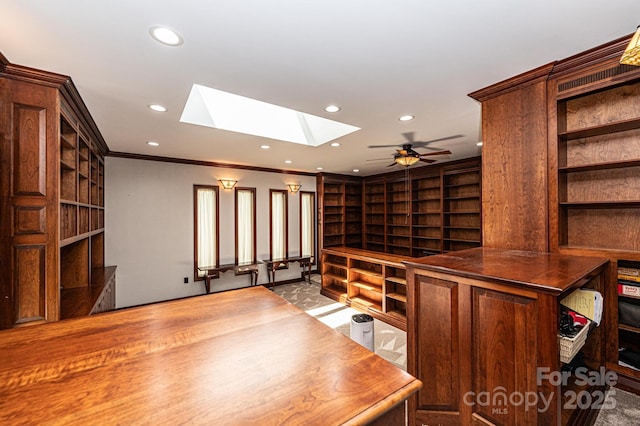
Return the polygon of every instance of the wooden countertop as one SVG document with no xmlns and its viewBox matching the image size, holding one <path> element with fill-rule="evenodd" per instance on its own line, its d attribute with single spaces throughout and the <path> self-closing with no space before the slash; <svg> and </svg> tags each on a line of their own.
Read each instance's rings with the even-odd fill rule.
<svg viewBox="0 0 640 426">
<path fill-rule="evenodd" d="M 383 414 L 420 388 L 421 382 L 262 287 L 253 287 L 239 290 L 167 302 L 41 325 L 0 331 L 0 424 L 34 423 L 93 424 L 235 424 L 276 425 L 285 424 L 363 424 Z"/>
<path fill-rule="evenodd" d="M 466 277 L 493 281 L 501 284 L 514 285 L 548 293 L 559 294 L 571 288 L 579 286 L 582 280 L 591 278 L 602 270 L 607 263 L 609 259 L 601 258 L 567 255 L 552 253 L 542 253 L 490 248 L 475 248 L 466 250 L 408 260 L 404 262 L 407 266 Z"/>
</svg>

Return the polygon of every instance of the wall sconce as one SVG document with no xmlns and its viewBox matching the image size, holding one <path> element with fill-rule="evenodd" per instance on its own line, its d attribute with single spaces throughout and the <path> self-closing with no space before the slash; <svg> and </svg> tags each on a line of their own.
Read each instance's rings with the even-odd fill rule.
<svg viewBox="0 0 640 426">
<path fill-rule="evenodd" d="M 639 25 L 628 46 L 624 52 L 620 61 L 621 64 L 640 66 L 640 27 Z"/>
<path fill-rule="evenodd" d="M 237 182 L 237 180 L 227 179 L 219 179 L 219 181 L 222 185 L 224 189 L 233 189 Z"/>
<path fill-rule="evenodd" d="M 287 184 L 288 187 L 291 193 L 297 193 L 301 187 L 301 185 L 299 184 Z"/>
</svg>

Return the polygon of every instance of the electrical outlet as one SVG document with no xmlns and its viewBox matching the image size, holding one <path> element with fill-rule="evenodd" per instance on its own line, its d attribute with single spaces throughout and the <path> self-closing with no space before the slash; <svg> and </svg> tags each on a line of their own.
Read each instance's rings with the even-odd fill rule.
<svg viewBox="0 0 640 426">
<path fill-rule="evenodd" d="M 189 282 L 189 281 L 188 277 L 184 277 L 184 284 L 188 284 Z"/>
</svg>

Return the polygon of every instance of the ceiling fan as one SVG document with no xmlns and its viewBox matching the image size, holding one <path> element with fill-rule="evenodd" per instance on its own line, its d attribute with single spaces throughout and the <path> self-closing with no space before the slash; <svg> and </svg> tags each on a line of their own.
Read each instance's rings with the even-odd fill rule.
<svg viewBox="0 0 640 426">
<path fill-rule="evenodd" d="M 404 144 L 386 145 L 369 145 L 368 148 L 378 148 L 401 147 L 401 149 L 396 149 L 396 152 L 393 157 L 394 162 L 387 167 L 391 167 L 397 164 L 408 167 L 420 161 L 428 163 L 434 163 L 436 160 L 424 158 L 422 157 L 430 156 L 451 154 L 451 151 L 428 146 L 430 144 L 435 142 L 453 139 L 461 137 L 463 135 L 456 135 L 425 141 L 414 141 L 414 132 L 406 132 L 401 134 L 408 141 Z M 435 151 L 433 152 L 421 154 L 414 150 L 413 148 L 425 148 Z"/>
</svg>

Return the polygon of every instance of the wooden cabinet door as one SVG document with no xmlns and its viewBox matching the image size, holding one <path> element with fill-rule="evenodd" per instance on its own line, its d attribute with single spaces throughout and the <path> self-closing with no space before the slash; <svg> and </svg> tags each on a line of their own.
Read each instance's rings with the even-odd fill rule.
<svg viewBox="0 0 640 426">
<path fill-rule="evenodd" d="M 415 274 L 411 271 L 409 278 L 408 372 L 423 381 L 423 388 L 409 400 L 409 417 L 411 425 L 428 425 L 507 424 L 532 425 L 537 423 L 537 405 L 529 406 L 519 397 L 533 397 L 537 390 L 536 375 L 537 358 L 536 335 L 537 323 L 536 300 L 458 282 L 456 276 L 443 276 L 439 278 Z"/>
<path fill-rule="evenodd" d="M 491 290 L 473 287 L 473 313 L 471 319 L 473 326 L 473 343 L 472 350 L 474 387 L 471 393 L 467 393 L 463 398 L 465 402 L 473 403 L 473 423 L 484 424 L 489 423 L 498 424 L 537 425 L 537 390 L 536 369 L 537 363 L 536 330 L 538 322 L 536 315 L 536 300 Z"/>
<path fill-rule="evenodd" d="M 28 83 L 3 79 L 0 88 L 0 272 L 0 328 L 6 328 L 27 323 L 54 320 L 59 318 L 57 275 L 57 133 L 57 89 Z"/>
<path fill-rule="evenodd" d="M 469 315 L 471 311 L 471 287 L 455 282 L 426 276 L 412 274 L 408 279 L 415 281 L 408 285 L 409 296 L 408 323 L 408 372 L 423 382 L 423 388 L 409 400 L 409 425 L 452 425 L 467 424 L 471 416 L 471 406 L 463 404 L 461 396 L 471 386 L 471 363 L 469 359 L 471 338 L 471 325 Z"/>
</svg>

